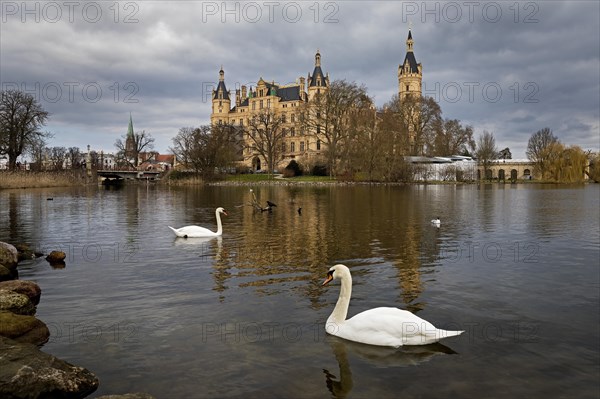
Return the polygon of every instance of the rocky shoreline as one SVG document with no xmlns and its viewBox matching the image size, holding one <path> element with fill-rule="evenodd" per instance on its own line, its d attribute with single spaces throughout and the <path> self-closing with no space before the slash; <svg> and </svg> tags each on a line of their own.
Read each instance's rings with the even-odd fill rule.
<svg viewBox="0 0 600 399">
<path fill-rule="evenodd" d="M 17 266 L 20 260 L 43 256 L 29 251 L 27 246 L 15 246 L 0 241 L 0 397 L 5 399 L 36 398 L 84 398 L 96 391 L 99 385 L 99 379 L 94 373 L 84 368 L 71 364 L 41 350 L 40 347 L 49 340 L 50 332 L 45 323 L 35 317 L 37 306 L 40 301 L 42 291 L 34 281 L 18 280 Z M 129 393 L 121 395 L 106 395 L 96 399 L 154 399 L 151 395 L 143 393 Z M 64 262 L 65 253 L 54 251 L 45 258 L 52 265 Z"/>
</svg>

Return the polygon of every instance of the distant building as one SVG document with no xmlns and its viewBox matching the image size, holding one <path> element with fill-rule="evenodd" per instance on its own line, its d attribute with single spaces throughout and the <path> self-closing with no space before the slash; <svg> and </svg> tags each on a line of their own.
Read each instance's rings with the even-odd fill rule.
<svg viewBox="0 0 600 399">
<path fill-rule="evenodd" d="M 172 154 L 160 154 L 157 152 L 143 152 L 139 154 L 139 163 L 138 170 L 143 171 L 167 171 L 171 169 L 175 166 L 176 162 L 176 156 Z"/>
<path fill-rule="evenodd" d="M 539 177 L 534 174 L 534 162 L 528 159 L 497 159 L 491 161 L 490 167 L 484 172 L 483 166 L 479 166 L 478 171 L 478 180 L 484 179 L 493 180 L 529 180 L 538 179 Z"/>
</svg>

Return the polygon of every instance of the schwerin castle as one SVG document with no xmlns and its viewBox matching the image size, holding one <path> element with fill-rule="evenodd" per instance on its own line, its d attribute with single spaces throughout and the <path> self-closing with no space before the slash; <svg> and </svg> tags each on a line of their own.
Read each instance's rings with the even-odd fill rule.
<svg viewBox="0 0 600 399">
<path fill-rule="evenodd" d="M 268 82 L 260 78 L 255 88 L 244 86 L 236 90 L 234 99 L 226 87 L 224 72 L 222 68 L 219 72 L 219 82 L 212 94 L 211 124 L 229 124 L 241 127 L 248 126 L 249 122 L 254 116 L 268 112 L 281 118 L 284 138 L 281 147 L 282 158 L 277 163 L 279 167 L 284 167 L 292 160 L 308 164 L 321 157 L 326 145 L 319 139 L 318 134 L 308 134 L 298 127 L 300 108 L 302 104 L 313 101 L 316 95 L 325 93 L 330 87 L 329 73 L 324 74 L 321 65 L 321 55 L 317 50 L 313 72 L 306 77 L 299 77 L 294 84 L 277 86 L 274 81 Z M 410 94 L 421 95 L 422 73 L 422 66 L 417 62 L 413 52 L 413 41 L 411 31 L 409 30 L 406 46 L 406 55 L 404 61 L 398 68 L 398 92 L 401 99 Z M 245 135 L 241 163 L 257 171 L 266 166 L 265 160 L 253 149 L 249 138 Z"/>
</svg>

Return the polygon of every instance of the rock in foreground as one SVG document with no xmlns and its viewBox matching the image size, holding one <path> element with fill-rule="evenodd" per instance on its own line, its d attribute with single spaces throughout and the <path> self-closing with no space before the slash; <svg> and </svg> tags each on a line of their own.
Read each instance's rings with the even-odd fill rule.
<svg viewBox="0 0 600 399">
<path fill-rule="evenodd" d="M 23 280 L 14 280 L 8 281 L 0 282 L 0 290 L 7 290 L 19 293 L 28 296 L 31 302 L 35 305 L 39 304 L 41 294 L 41 290 L 39 286 L 35 283 L 31 281 Z"/>
<path fill-rule="evenodd" d="M 31 301 L 27 295 L 16 292 L 9 290 L 4 289 L 0 289 L 0 311 L 9 311 L 16 314 L 25 315 L 34 315 L 36 312 L 36 307 Z"/>
<path fill-rule="evenodd" d="M 4 242 L 0 242 L 0 264 L 10 270 L 16 268 L 18 261 L 18 252 L 16 248 L 12 245 Z"/>
<path fill-rule="evenodd" d="M 17 342 L 22 343 L 27 343 L 37 345 L 42 345 L 49 340 L 50 333 L 48 328 L 45 323 L 33 316 L 15 314 L 7 311 L 0 311 L 0 336 L 12 339 Z"/>
<path fill-rule="evenodd" d="M 92 373 L 86 369 L 72 365 L 53 356 L 40 351 L 35 345 L 18 343 L 7 338 L 0 337 L 0 393 L 0 397 L 5 399 L 28 398 L 84 398 L 96 390 L 99 383 L 98 378 Z"/>
</svg>

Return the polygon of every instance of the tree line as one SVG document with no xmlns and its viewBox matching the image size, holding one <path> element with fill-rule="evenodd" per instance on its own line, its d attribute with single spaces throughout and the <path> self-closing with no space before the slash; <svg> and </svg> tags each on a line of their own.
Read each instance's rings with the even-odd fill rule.
<svg viewBox="0 0 600 399">
<path fill-rule="evenodd" d="M 473 156 L 487 170 L 493 159 L 511 159 L 512 155 L 509 148 L 498 150 L 493 133 L 484 131 L 475 140 L 473 126 L 465 125 L 458 119 L 443 118 L 439 104 L 432 97 L 410 96 L 401 99 L 396 95 L 381 107 L 376 107 L 365 86 L 343 80 L 332 81 L 329 89 L 316 95 L 312 101 L 301 104 L 294 125 L 299 134 L 311 138 L 313 145 L 322 145 L 322 157 L 313 161 L 314 165 L 301 165 L 306 170 L 325 170 L 331 176 L 353 178 L 358 175 L 368 181 L 409 181 L 414 171 L 406 160 L 406 156 L 439 156 L 458 155 Z M 172 141 L 171 152 L 176 155 L 179 162 L 196 172 L 208 176 L 224 171 L 230 171 L 235 162 L 247 154 L 259 154 L 265 161 L 267 170 L 272 173 L 283 158 L 285 140 L 291 133 L 281 115 L 268 108 L 256 114 L 243 126 L 228 124 L 182 127 Z M 44 160 L 54 169 L 61 169 L 64 164 L 76 169 L 85 161 L 83 152 L 75 147 L 47 147 L 46 142 L 53 134 L 41 130 L 50 116 L 31 94 L 10 90 L 0 92 L 0 156 L 7 156 L 9 169 L 16 169 L 18 156 L 29 154 L 35 165 L 42 165 Z M 532 134 L 528 142 L 527 156 L 535 165 L 536 172 L 546 181 L 580 181 L 585 172 L 597 182 L 600 168 L 599 157 L 578 147 L 563 145 L 548 127 Z M 117 167 L 137 167 L 140 153 L 153 150 L 154 137 L 143 131 L 134 133 L 133 143 L 128 146 L 126 134 L 115 142 L 116 153 L 114 161 Z M 99 166 L 100 153 L 91 152 L 90 156 L 94 165 Z"/>
<path fill-rule="evenodd" d="M 53 137 L 52 133 L 42 130 L 50 115 L 31 94 L 16 90 L 0 91 L 0 155 L 7 158 L 9 171 L 18 169 L 18 159 L 23 155 L 29 155 L 31 161 L 29 165 L 32 170 L 48 170 L 79 169 L 89 161 L 94 169 L 101 168 L 102 155 L 93 150 L 87 154 L 77 147 L 47 146 L 47 141 Z M 153 147 L 154 138 L 143 131 L 134 133 L 134 146 L 130 149 L 125 148 L 126 135 L 115 141 L 116 152 L 114 162 L 117 167 L 137 167 L 140 153 L 144 151 L 150 151 Z"/>
</svg>

